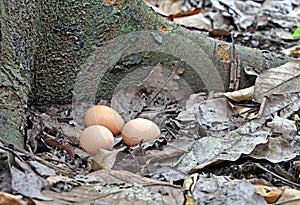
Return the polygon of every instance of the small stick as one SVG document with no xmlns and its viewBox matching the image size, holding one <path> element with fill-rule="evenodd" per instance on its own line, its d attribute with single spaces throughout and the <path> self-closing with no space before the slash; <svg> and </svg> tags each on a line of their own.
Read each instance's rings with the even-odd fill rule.
<svg viewBox="0 0 300 205">
<path fill-rule="evenodd" d="M 274 176 L 287 183 L 298 188 L 300 188 L 300 185 L 289 180 L 284 178 L 277 174 L 265 168 L 259 164 L 258 163 L 254 163 L 256 167 L 257 167 L 264 171 L 269 173 Z"/>
</svg>

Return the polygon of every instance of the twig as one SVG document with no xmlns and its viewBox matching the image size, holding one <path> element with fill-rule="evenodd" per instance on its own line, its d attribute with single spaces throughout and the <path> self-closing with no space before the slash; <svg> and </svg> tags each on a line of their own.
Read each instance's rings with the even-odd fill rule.
<svg viewBox="0 0 300 205">
<path fill-rule="evenodd" d="M 287 183 L 288 184 L 289 184 L 298 188 L 300 188 L 300 185 L 289 180 L 284 178 L 277 174 L 265 168 L 259 164 L 258 163 L 254 163 L 256 167 L 257 167 L 264 171 L 269 173 L 274 176 Z"/>
<path fill-rule="evenodd" d="M 0 142 L 5 146 L 0 146 L 3 149 L 10 152 L 20 159 L 20 160 L 24 161 L 23 158 L 16 153 L 17 152 L 21 153 L 43 164 L 54 169 L 59 172 L 63 173 L 67 175 L 69 175 L 74 172 L 71 170 L 65 170 L 60 168 L 45 160 L 37 156 L 36 156 L 29 152 L 16 146 L 1 138 L 0 137 Z M 13 148 L 10 148 L 11 147 Z"/>
<path fill-rule="evenodd" d="M 263 99 L 260 106 L 258 113 L 258 116 L 262 116 L 266 105 L 267 97 L 263 97 Z"/>
<path fill-rule="evenodd" d="M 165 82 L 165 83 L 158 88 L 149 100 L 148 99 L 146 103 L 148 104 L 148 105 L 152 103 L 152 102 L 161 91 L 168 83 L 169 81 L 173 79 L 173 78 L 177 73 L 178 69 L 179 69 L 183 62 L 181 61 L 175 65 L 175 70 L 174 68 L 171 75 Z"/>
</svg>

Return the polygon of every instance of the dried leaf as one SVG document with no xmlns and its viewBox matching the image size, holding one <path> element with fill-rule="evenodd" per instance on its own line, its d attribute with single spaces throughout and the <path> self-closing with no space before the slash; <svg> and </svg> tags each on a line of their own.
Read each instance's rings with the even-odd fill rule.
<svg viewBox="0 0 300 205">
<path fill-rule="evenodd" d="M 202 29 L 205 30 L 210 31 L 212 28 L 211 22 L 206 18 L 204 17 L 202 13 L 199 13 L 194 15 L 188 16 L 178 17 L 173 19 L 174 22 L 180 25 L 192 28 Z"/>
<path fill-rule="evenodd" d="M 284 191 L 284 189 L 270 186 L 262 185 L 253 185 L 257 190 L 260 195 L 262 195 L 269 204 L 274 203 L 281 197 Z"/>
<path fill-rule="evenodd" d="M 256 147 L 253 152 L 248 155 L 256 159 L 265 159 L 273 163 L 277 163 L 281 162 L 288 161 L 296 157 L 297 155 L 296 151 L 292 148 L 288 141 L 282 138 L 278 137 L 276 138 L 270 137 L 267 144 L 261 144 Z"/>
<path fill-rule="evenodd" d="M 232 161 L 236 160 L 243 154 L 248 154 L 252 152 L 258 144 L 262 144 L 267 143 L 267 139 L 270 134 L 270 129 L 263 126 L 265 119 L 258 119 L 246 123 L 242 126 L 235 130 L 229 132 L 223 137 L 204 137 L 196 141 L 193 145 L 192 149 L 182 157 L 180 162 L 176 166 L 176 168 L 184 172 L 194 172 L 203 168 L 208 165 L 227 160 Z"/>
<path fill-rule="evenodd" d="M 29 161 L 28 163 L 34 168 L 39 175 L 43 177 L 54 176 L 56 175 L 55 170 L 36 161 Z"/>
<path fill-rule="evenodd" d="M 51 176 L 47 178 L 47 183 L 48 181 L 49 186 L 53 186 L 58 183 L 61 182 L 72 184 L 74 186 L 79 186 L 80 184 L 79 182 L 71 178 L 64 176 Z"/>
<path fill-rule="evenodd" d="M 291 189 L 285 189 L 283 194 L 279 200 L 276 202 L 279 204 L 298 205 L 299 205 L 300 197 L 300 192 L 299 190 Z"/>
<path fill-rule="evenodd" d="M 0 192 L 0 204 L 3 205 L 27 205 L 27 202 L 26 202 L 22 200 L 22 196 L 20 195 L 13 195 L 8 193 Z"/>
<path fill-rule="evenodd" d="M 254 100 L 258 102 L 262 102 L 262 101 L 265 96 L 269 96 L 272 94 L 283 94 L 300 92 L 300 61 L 293 61 L 285 64 L 279 67 L 269 69 L 260 74 L 256 81 L 255 85 L 254 96 Z"/>
<path fill-rule="evenodd" d="M 41 193 L 41 189 L 46 186 L 46 182 L 44 179 L 32 172 L 27 171 L 23 172 L 16 168 L 17 167 L 12 166 L 11 168 L 12 182 L 12 187 L 14 191 L 15 192 L 27 197 L 32 198 L 44 200 L 51 200 L 53 199 L 45 196 Z"/>
<path fill-rule="evenodd" d="M 223 93 L 223 95 L 237 102 L 244 101 L 251 101 L 252 99 L 252 98 L 254 91 L 254 86 L 253 86 L 239 90 L 236 91 Z"/>
<path fill-rule="evenodd" d="M 138 85 L 130 83 L 115 94 L 112 99 L 112 107 L 121 114 L 125 121 L 129 121 L 137 116 L 142 114 L 142 111 L 146 106 L 149 111 L 153 110 L 157 113 L 163 112 L 169 108 L 169 106 L 173 104 L 183 100 L 192 93 L 189 85 L 179 75 L 183 72 L 182 67 L 179 63 L 174 66 L 175 70 L 171 71 L 163 66 L 163 64 L 159 63 L 155 66 L 154 66 L 148 76 Z"/>
<path fill-rule="evenodd" d="M 229 205 L 233 204 L 244 205 L 254 204 L 261 205 L 265 205 L 267 204 L 262 196 L 258 195 L 256 190 L 251 183 L 245 180 L 230 180 L 228 177 L 211 175 L 205 175 L 193 174 L 184 181 L 185 187 L 184 187 L 187 193 L 191 192 L 195 204 L 202 204 L 200 205 L 209 204 L 224 204 Z"/>
<path fill-rule="evenodd" d="M 170 182 L 172 185 L 175 182 L 181 181 L 182 180 L 188 177 L 189 176 L 185 173 L 181 172 L 180 171 L 170 167 L 162 167 L 157 169 L 152 173 L 150 175 L 152 179 L 157 179 L 157 180 Z"/>
<path fill-rule="evenodd" d="M 205 121 L 209 123 L 209 124 L 216 123 L 225 122 L 230 120 L 234 113 L 230 106 L 225 98 L 217 98 L 219 99 L 215 99 L 203 101 L 197 104 L 195 104 L 188 107 L 190 108 L 179 113 L 178 117 L 176 119 L 183 121 L 192 121 L 197 119 L 199 122 L 200 118 Z"/>
<path fill-rule="evenodd" d="M 297 128 L 295 122 L 296 121 L 286 119 L 281 117 L 278 117 L 276 114 L 270 123 L 269 121 L 267 124 L 267 125 L 270 129 L 271 127 L 272 132 L 277 133 L 285 134 L 286 135 L 295 136 L 297 133 Z"/>
<path fill-rule="evenodd" d="M 160 145 L 158 149 L 152 148 L 146 149 L 143 144 L 144 148 L 138 147 L 134 148 L 131 152 L 131 156 L 122 152 L 118 154 L 116 162 L 113 168 L 115 170 L 127 170 L 136 173 L 148 174 L 152 174 L 156 170 L 161 167 L 174 167 L 178 162 L 178 161 L 182 156 L 185 153 L 190 149 L 194 141 L 192 138 L 184 136 L 179 134 L 176 139 L 170 142 L 165 145 Z"/>
<path fill-rule="evenodd" d="M 272 114 L 275 114 L 279 113 L 278 115 L 283 118 L 286 118 L 291 116 L 293 112 L 297 111 L 300 107 L 300 92 L 295 92 L 297 93 L 281 94 L 273 94 L 269 96 L 266 100 L 262 116 L 268 116 Z"/>
<path fill-rule="evenodd" d="M 96 153 L 92 159 L 91 157 L 92 169 L 95 171 L 105 169 L 110 169 L 112 168 L 114 164 L 116 159 L 116 155 L 117 155 L 119 151 L 117 150 L 110 151 L 103 149 L 98 149 Z"/>
<path fill-rule="evenodd" d="M 159 10 L 160 9 L 170 15 L 173 14 L 179 13 L 181 10 L 181 4 L 180 0 L 163 0 L 158 2 L 159 6 Z"/>
<path fill-rule="evenodd" d="M 90 183 L 84 184 L 80 187 L 76 187 L 69 192 L 56 193 L 48 190 L 42 191 L 45 195 L 53 197 L 54 199 L 53 203 L 47 203 L 50 204 L 63 204 L 61 205 L 70 204 L 122 204 L 126 205 L 137 204 L 137 205 L 152 204 L 156 205 L 161 204 L 171 205 L 178 204 L 183 204 L 184 200 L 183 194 L 180 187 L 167 183 L 147 178 L 125 171 L 101 170 L 90 174 L 85 178 L 90 178 Z"/>
<path fill-rule="evenodd" d="M 118 111 L 125 121 L 128 121 L 135 118 L 142 110 L 145 106 L 146 104 L 141 92 L 135 84 L 130 83 L 124 88 L 119 90 L 112 98 L 112 107 L 117 111 Z"/>
<path fill-rule="evenodd" d="M 190 96 L 186 102 L 186 110 L 188 110 L 192 108 L 197 104 L 205 100 L 206 96 L 206 93 L 201 92 L 201 93 L 194 94 L 190 95 Z"/>
<path fill-rule="evenodd" d="M 194 10 L 190 10 L 182 12 L 180 12 L 176 14 L 169 15 L 168 18 L 170 20 L 174 20 L 172 19 L 177 18 L 181 17 L 194 15 L 199 13 L 203 11 L 202 10 L 201 8 L 195 8 Z"/>
</svg>

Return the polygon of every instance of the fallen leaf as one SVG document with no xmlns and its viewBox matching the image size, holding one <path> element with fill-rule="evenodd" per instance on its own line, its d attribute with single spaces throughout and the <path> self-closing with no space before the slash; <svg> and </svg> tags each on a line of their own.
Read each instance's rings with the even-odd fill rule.
<svg viewBox="0 0 300 205">
<path fill-rule="evenodd" d="M 267 144 L 260 144 L 248 155 L 256 159 L 265 159 L 273 163 L 277 163 L 281 162 L 288 161 L 296 157 L 297 155 L 296 151 L 292 148 L 288 141 L 280 137 L 275 138 L 271 137 L 270 137 Z"/>
<path fill-rule="evenodd" d="M 89 159 L 91 160 L 92 168 L 95 171 L 105 169 L 110 169 L 112 168 L 114 164 L 116 159 L 116 155 L 117 155 L 119 151 L 118 150 L 114 150 L 110 151 L 103 149 L 99 149 L 93 157 L 93 158 Z"/>
<path fill-rule="evenodd" d="M 222 93 L 222 94 L 217 93 L 214 95 L 218 94 L 216 95 L 223 95 L 229 98 L 234 101 L 238 102 L 245 101 L 251 101 L 253 97 L 254 89 L 256 87 L 253 86 L 239 90 L 231 92 Z"/>
<path fill-rule="evenodd" d="M 209 31 L 212 30 L 212 26 L 210 21 L 205 17 L 204 17 L 202 13 L 199 13 L 194 15 L 188 16 L 178 17 L 173 19 L 173 20 L 175 23 L 186 27 L 193 28 L 201 29 Z"/>
<path fill-rule="evenodd" d="M 32 198 L 44 200 L 51 200 L 53 199 L 45 196 L 41 193 L 41 189 L 47 185 L 46 181 L 44 179 L 37 175 L 33 172 L 26 171 L 24 172 L 20 170 L 13 166 L 12 166 L 10 170 L 11 170 L 12 180 L 12 187 L 14 191 L 15 192 L 27 197 Z"/>
<path fill-rule="evenodd" d="M 28 163 L 35 169 L 38 174 L 39 172 L 39 175 L 43 177 L 54 176 L 56 175 L 55 170 L 36 161 L 29 161 Z"/>
<path fill-rule="evenodd" d="M 272 114 L 277 114 L 281 117 L 283 118 L 287 118 L 291 116 L 293 112 L 297 111 L 299 109 L 300 105 L 300 92 L 295 92 L 297 93 L 279 94 L 272 94 L 266 98 L 266 100 L 264 108 L 262 114 L 262 116 L 268 116 Z"/>
<path fill-rule="evenodd" d="M 192 108 L 197 104 L 205 100 L 206 97 L 206 93 L 202 92 L 200 93 L 194 94 L 190 95 L 190 96 L 186 102 L 186 110 L 188 110 Z"/>
<path fill-rule="evenodd" d="M 256 189 L 253 187 L 251 183 L 245 180 L 231 180 L 227 177 L 221 176 L 200 174 L 193 174 L 184 181 L 185 189 L 187 193 L 191 192 L 192 197 L 193 195 L 194 204 L 224 204 L 228 205 L 232 204 L 245 205 L 254 204 L 261 205 L 265 205 L 267 204 L 263 197 L 257 193 Z"/>
<path fill-rule="evenodd" d="M 0 204 L 3 205 L 27 205 L 28 203 L 21 199 L 24 198 L 20 195 L 13 195 L 8 193 L 0 192 Z"/>
<path fill-rule="evenodd" d="M 270 134 L 270 129 L 263 126 L 265 119 L 257 119 L 246 123 L 242 126 L 235 130 L 228 132 L 225 136 L 219 137 L 204 137 L 198 140 L 194 143 L 192 148 L 182 157 L 180 161 L 175 168 L 179 169 L 180 171 L 192 173 L 202 169 L 206 166 L 222 162 L 226 160 L 231 161 L 236 161 L 243 154 L 250 154 L 255 148 L 259 144 L 263 144 L 267 143 L 267 139 Z"/>
<path fill-rule="evenodd" d="M 284 94 L 300 92 L 300 86 L 299 88 L 300 80 L 300 61 L 293 61 L 285 64 L 276 68 L 272 68 L 267 70 L 260 74 L 256 80 L 254 94 L 254 100 L 260 103 L 261 103 L 264 97 L 268 97 L 272 94 Z"/>
<path fill-rule="evenodd" d="M 280 133 L 286 135 L 290 135 L 291 137 L 296 135 L 297 133 L 297 128 L 295 122 L 296 121 L 286 119 L 281 117 L 278 117 L 276 114 L 272 120 L 273 121 L 268 122 L 267 125 L 270 129 L 271 127 L 272 132 L 276 133 Z"/>
<path fill-rule="evenodd" d="M 197 104 L 191 105 L 190 105 L 188 109 L 181 112 L 179 114 L 176 119 L 180 120 L 181 121 L 192 121 L 197 119 L 200 125 L 204 125 L 211 126 L 211 124 L 215 123 L 219 123 L 229 121 L 234 114 L 234 113 L 232 109 L 225 98 L 217 98 L 219 99 L 214 99 L 203 101 Z M 204 122 L 199 122 L 201 120 Z"/>
<path fill-rule="evenodd" d="M 183 204 L 184 198 L 181 188 L 178 186 L 156 180 L 143 177 L 140 176 L 127 171 L 101 170 L 89 174 L 86 178 L 90 178 L 90 180 L 85 180 L 87 184 L 83 184 L 79 187 L 76 187 L 69 192 L 58 193 L 48 190 L 44 190 L 43 192 L 46 196 L 53 197 L 53 202 L 47 202 L 48 205 L 60 204 L 64 205 L 69 204 L 122 204 L 126 205 L 137 204 L 137 205 L 152 204 L 156 205 L 163 204 L 170 205 L 179 204 Z"/>
<path fill-rule="evenodd" d="M 158 2 L 159 6 L 159 10 L 160 9 L 170 15 L 178 13 L 181 11 L 181 4 L 180 0 L 162 0 Z"/>
<path fill-rule="evenodd" d="M 263 196 L 268 204 L 271 204 L 276 202 L 282 195 L 284 191 L 284 189 L 283 188 L 279 188 L 271 186 L 262 185 L 254 184 L 253 186 L 257 189 L 258 193 Z"/>
<path fill-rule="evenodd" d="M 295 205 L 299 205 L 300 199 L 300 192 L 299 190 L 291 189 L 285 189 L 284 192 L 281 197 L 277 202 L 279 204 Z"/>
</svg>

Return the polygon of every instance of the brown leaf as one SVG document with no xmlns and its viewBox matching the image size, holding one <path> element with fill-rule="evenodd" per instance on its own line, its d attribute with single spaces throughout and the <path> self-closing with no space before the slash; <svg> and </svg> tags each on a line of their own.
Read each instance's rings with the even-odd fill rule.
<svg viewBox="0 0 300 205">
<path fill-rule="evenodd" d="M 27 203 L 26 202 L 22 200 L 22 196 L 20 195 L 13 195 L 8 193 L 0 192 L 0 204 L 3 205 L 27 205 Z"/>
<path fill-rule="evenodd" d="M 194 15 L 199 13 L 203 10 L 200 8 L 195 8 L 194 10 L 184 11 L 186 12 L 181 12 L 174 14 L 169 15 L 168 18 L 170 20 L 174 20 L 172 19 L 181 17 Z"/>
<path fill-rule="evenodd" d="M 253 185 L 257 190 L 260 195 L 262 195 L 269 204 L 274 203 L 281 197 L 284 191 L 284 189 L 270 186 L 262 185 Z"/>
<path fill-rule="evenodd" d="M 223 93 L 223 95 L 237 102 L 244 101 L 251 101 L 252 99 L 252 98 L 254 91 L 254 86 L 253 86 L 239 90 L 236 91 Z"/>
</svg>

